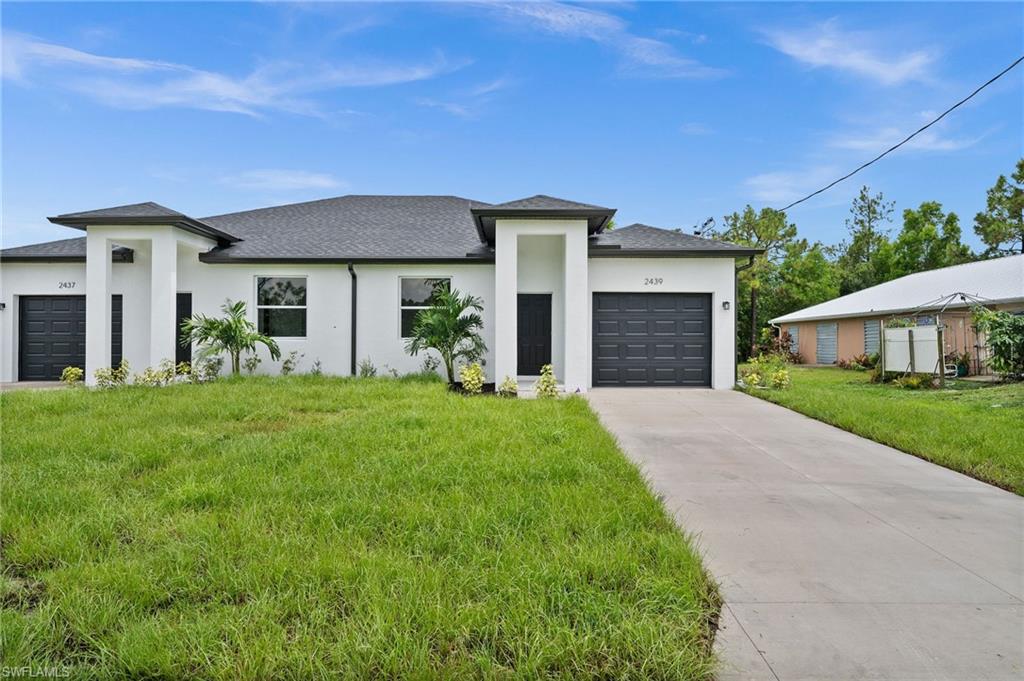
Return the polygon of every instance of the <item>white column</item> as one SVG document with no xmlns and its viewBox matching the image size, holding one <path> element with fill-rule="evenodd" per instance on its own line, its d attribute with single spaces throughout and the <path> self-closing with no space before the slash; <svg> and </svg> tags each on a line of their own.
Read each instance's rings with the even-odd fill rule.
<svg viewBox="0 0 1024 681">
<path fill-rule="evenodd" d="M 494 360 L 495 364 L 493 378 L 499 384 L 505 376 L 517 377 L 517 300 L 518 288 L 517 261 L 518 237 L 514 228 L 497 225 L 495 231 L 495 335 Z"/>
<path fill-rule="evenodd" d="M 566 393 L 572 393 L 578 390 L 585 392 L 589 389 L 590 357 L 590 335 L 588 326 L 590 302 L 588 294 L 588 247 L 586 225 L 576 228 L 570 228 L 565 233 L 564 268 L 565 370 L 564 384 Z"/>
<path fill-rule="evenodd" d="M 151 239 L 150 340 L 149 365 L 155 367 L 165 358 L 174 362 L 176 347 L 177 242 L 170 227 L 156 229 Z"/>
<path fill-rule="evenodd" d="M 98 369 L 110 366 L 111 356 L 111 277 L 112 265 L 111 242 L 100 228 L 89 228 L 87 232 L 86 277 L 86 353 L 85 380 L 88 385 L 95 385 L 94 372 Z"/>
</svg>

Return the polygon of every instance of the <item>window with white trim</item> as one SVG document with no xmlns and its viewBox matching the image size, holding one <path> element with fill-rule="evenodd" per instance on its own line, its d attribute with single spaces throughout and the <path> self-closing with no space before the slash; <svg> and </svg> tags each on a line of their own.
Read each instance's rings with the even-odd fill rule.
<svg viewBox="0 0 1024 681">
<path fill-rule="evenodd" d="M 260 333 L 268 336 L 280 338 L 301 338 L 306 336 L 307 306 L 307 286 L 306 277 L 257 277 L 256 294 L 257 325 Z"/>
<path fill-rule="evenodd" d="M 402 338 L 410 338 L 418 314 L 421 310 L 428 309 L 433 306 L 435 292 L 439 286 L 446 288 L 450 287 L 450 277 L 400 277 L 400 334 Z"/>
</svg>

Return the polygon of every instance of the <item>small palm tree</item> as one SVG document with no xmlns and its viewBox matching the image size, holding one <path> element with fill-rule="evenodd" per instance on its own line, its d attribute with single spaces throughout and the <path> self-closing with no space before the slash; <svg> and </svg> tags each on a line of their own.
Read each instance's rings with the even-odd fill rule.
<svg viewBox="0 0 1024 681">
<path fill-rule="evenodd" d="M 481 298 L 450 289 L 445 281 L 435 283 L 431 299 L 432 306 L 419 312 L 414 323 L 412 335 L 406 342 L 406 349 L 413 357 L 423 350 L 434 349 L 440 354 L 450 385 L 455 383 L 454 364 L 460 360 L 469 363 L 480 360 L 488 350 L 480 334 L 483 324 L 480 313 L 483 309 Z"/>
<path fill-rule="evenodd" d="M 230 356 L 232 373 L 237 376 L 240 372 L 240 356 L 243 351 L 253 352 L 259 343 L 267 347 L 273 360 L 279 360 L 281 353 L 277 343 L 271 338 L 259 333 L 254 324 L 246 318 L 246 307 L 243 301 L 233 302 L 227 301 L 221 308 L 225 315 L 221 318 L 213 318 L 198 314 L 182 322 L 181 327 L 183 333 L 182 346 L 193 342 L 206 347 L 206 352 L 215 354 L 224 351 Z"/>
</svg>

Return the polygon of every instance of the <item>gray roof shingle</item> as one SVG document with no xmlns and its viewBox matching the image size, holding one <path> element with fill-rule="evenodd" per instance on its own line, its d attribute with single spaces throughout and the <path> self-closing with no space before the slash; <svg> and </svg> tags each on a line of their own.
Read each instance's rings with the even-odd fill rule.
<svg viewBox="0 0 1024 681">
<path fill-rule="evenodd" d="M 94 210 L 72 213 L 65 213 L 56 217 L 60 219 L 85 219 L 108 218 L 145 217 L 157 218 L 162 217 L 185 217 L 183 214 L 153 202 L 139 203 Z"/>
<path fill-rule="evenodd" d="M 631 251 L 675 251 L 699 253 L 704 252 L 728 252 L 743 255 L 759 252 L 758 250 L 713 239 L 701 237 L 674 230 L 664 229 L 638 223 L 595 234 L 589 241 L 591 248 L 601 250 L 608 249 L 610 255 L 616 253 L 627 253 Z"/>
<path fill-rule="evenodd" d="M 241 240 L 222 245 L 199 256 L 206 262 L 285 261 L 452 261 L 493 260 L 493 248 L 484 243 L 473 210 L 522 211 L 593 211 L 602 223 L 610 217 L 611 209 L 541 195 L 495 205 L 454 196 L 406 196 L 350 195 L 339 197 L 219 215 L 196 220 L 151 202 L 65 215 L 72 224 L 86 224 L 95 218 L 128 219 L 147 215 L 155 221 L 167 216 Z M 757 250 L 640 224 L 636 224 L 592 235 L 589 241 L 591 255 L 695 254 L 722 252 L 743 256 Z M 85 259 L 85 237 L 1 250 L 3 259 Z M 131 249 L 115 249 L 114 257 L 131 257 Z"/>
<path fill-rule="evenodd" d="M 496 209 L 509 210 L 585 210 L 610 211 L 611 209 L 596 205 L 572 201 L 546 195 L 537 195 L 494 205 L 489 207 Z"/>
<path fill-rule="evenodd" d="M 492 258 L 492 252 L 479 240 L 470 209 L 489 205 L 454 196 L 401 196 L 350 195 L 340 197 L 202 218 L 203 222 L 240 237 L 242 241 L 211 252 L 203 260 L 272 259 L 344 260 L 377 259 L 465 259 L 469 253 L 474 257 Z"/>
<path fill-rule="evenodd" d="M 74 238 L 10 248 L 0 250 L 0 260 L 14 261 L 23 260 L 45 261 L 50 260 L 80 261 L 84 262 L 86 258 L 86 237 Z M 131 261 L 133 256 L 132 249 L 115 245 L 112 249 L 112 257 L 114 261 Z"/>
</svg>

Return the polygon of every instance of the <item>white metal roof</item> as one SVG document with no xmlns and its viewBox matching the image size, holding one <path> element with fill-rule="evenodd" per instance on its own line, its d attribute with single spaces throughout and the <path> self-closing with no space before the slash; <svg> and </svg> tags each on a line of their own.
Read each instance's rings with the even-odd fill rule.
<svg viewBox="0 0 1024 681">
<path fill-rule="evenodd" d="M 774 324 L 905 312 L 912 311 L 957 293 L 964 293 L 992 303 L 1024 302 L 1024 255 L 1016 255 L 953 266 L 909 275 L 793 312 L 770 320 Z M 957 301 L 952 307 L 966 307 L 965 303 Z"/>
</svg>

